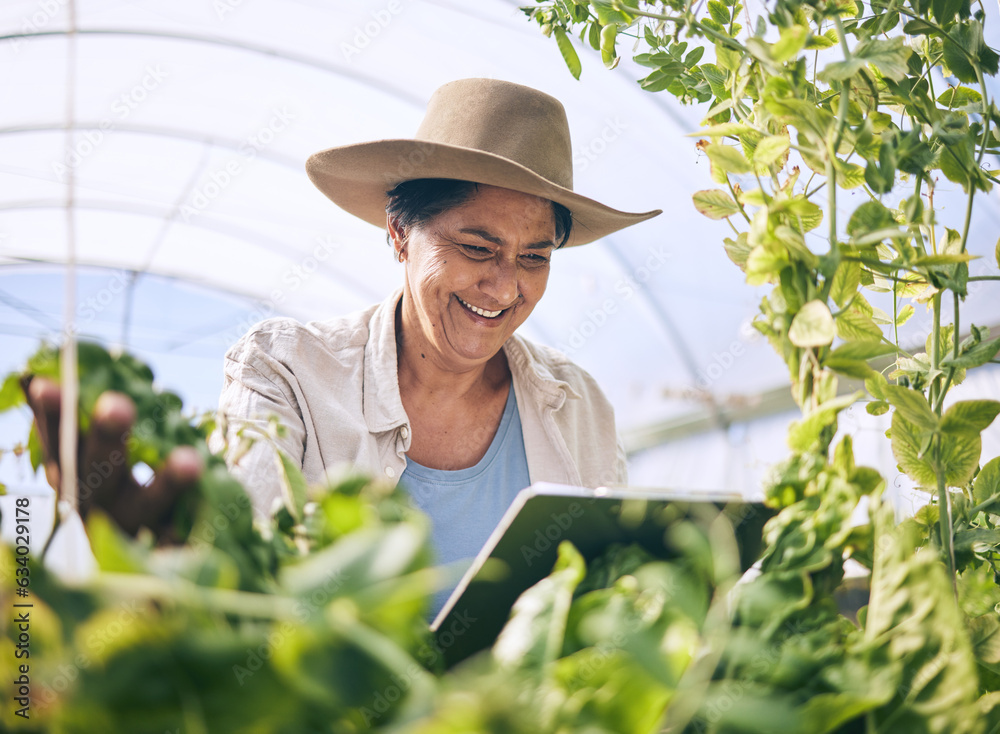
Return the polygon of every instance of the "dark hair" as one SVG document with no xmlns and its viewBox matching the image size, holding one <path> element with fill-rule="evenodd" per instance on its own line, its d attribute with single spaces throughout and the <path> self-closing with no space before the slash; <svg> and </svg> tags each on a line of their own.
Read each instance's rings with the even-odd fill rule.
<svg viewBox="0 0 1000 734">
<path fill-rule="evenodd" d="M 388 199 L 386 206 L 386 213 L 396 218 L 404 229 L 424 224 L 445 211 L 460 206 L 468 201 L 478 189 L 478 183 L 461 180 L 428 178 L 405 181 L 399 184 L 387 193 Z M 556 202 L 551 202 L 555 221 L 557 248 L 562 247 L 569 238 L 572 228 L 572 214 L 566 207 Z"/>
</svg>

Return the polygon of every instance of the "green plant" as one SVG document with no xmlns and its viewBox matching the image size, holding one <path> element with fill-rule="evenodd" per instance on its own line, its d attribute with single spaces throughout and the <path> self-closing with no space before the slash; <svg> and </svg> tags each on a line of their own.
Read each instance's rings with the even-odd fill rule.
<svg viewBox="0 0 1000 734">
<path fill-rule="evenodd" d="M 79 344 L 80 428 L 87 430 L 98 396 L 110 389 L 125 393 L 136 403 L 137 420 L 127 442 L 130 469 L 139 460 L 158 470 L 175 446 L 194 446 L 205 458 L 205 472 L 173 509 L 174 530 L 165 546 L 149 531 L 128 538 L 102 510 L 92 507 L 86 518 L 87 535 L 100 570 L 90 579 L 69 583 L 54 575 L 38 555 L 15 553 L 15 547 L 0 543 L 0 603 L 5 611 L 0 649 L 6 672 L 9 662 L 29 664 L 30 706 L 17 703 L 15 677 L 6 675 L 0 685 L 0 721 L 18 731 L 105 732 L 353 732 L 419 714 L 434 689 L 433 674 L 418 660 L 435 661 L 424 614 L 435 581 L 429 562 L 426 519 L 408 506 L 400 490 L 353 475 L 308 493 L 300 472 L 285 461 L 288 502 L 267 524 L 253 523 L 249 497 L 206 443 L 212 422 L 184 415 L 179 397 L 154 388 L 152 371 L 129 355 L 112 355 L 97 344 Z M 16 657 L 17 615 L 8 613 L 16 602 L 30 603 L 30 657 Z M 45 345 L 28 362 L 31 375 L 58 376 L 58 352 Z M 19 374 L 8 377 L 7 409 L 23 403 Z M 396 694 L 387 701 L 375 695 L 395 686 Z M 42 457 L 37 447 L 32 452 L 36 468 Z M 14 715 L 24 707 L 31 718 Z"/>
<path fill-rule="evenodd" d="M 752 664 L 736 645 L 727 648 L 715 681 L 738 681 L 746 691 L 724 716 L 702 720 L 710 730 L 774 731 L 774 716 L 758 729 L 746 718 L 764 701 L 797 722 L 794 731 L 983 731 L 1000 727 L 996 604 L 1000 458 L 981 466 L 981 434 L 1000 412 L 995 400 L 944 401 L 969 370 L 996 361 L 1000 340 L 975 324 L 962 334 L 961 305 L 972 282 L 1000 280 L 995 270 L 970 276 L 969 233 L 976 196 L 992 189 L 997 176 L 983 164 L 1000 150 L 1000 113 L 984 82 L 997 73 L 1000 56 L 983 42 L 984 11 L 967 0 L 779 0 L 752 23 L 739 0 L 596 1 L 556 0 L 523 9 L 555 38 L 571 72 L 578 77 L 582 68 L 570 38 L 579 32 L 614 67 L 622 36 L 643 49 L 633 59 L 651 70 L 639 83 L 649 92 L 667 92 L 684 102 L 709 103 L 698 146 L 710 160 L 713 179 L 723 187 L 694 194 L 697 210 L 732 227 L 724 248 L 752 285 L 770 285 L 755 323 L 787 365 L 794 398 L 804 414 L 789 428 L 790 457 L 773 470 L 766 489 L 770 502 L 783 510 L 770 525 L 762 576 L 741 593 L 736 628 L 770 644 L 774 666 Z M 871 469 L 855 466 L 849 436 L 836 441 L 838 414 L 862 395 L 839 395 L 838 384 L 844 378 L 865 381 L 869 414 L 893 413 L 889 435 L 899 468 L 936 500 L 896 530 L 879 509 L 884 481 Z M 871 602 L 858 630 L 838 613 L 835 602 L 846 556 L 873 568 Z M 934 189 L 941 177 L 962 187 L 967 201 L 962 220 L 946 227 L 934 206 Z M 909 352 L 899 338 L 899 328 L 924 304 L 931 311 L 924 350 Z M 863 191 L 865 202 L 838 221 L 843 191 Z M 850 518 L 862 497 L 872 506 L 872 521 L 855 526 Z"/>
</svg>

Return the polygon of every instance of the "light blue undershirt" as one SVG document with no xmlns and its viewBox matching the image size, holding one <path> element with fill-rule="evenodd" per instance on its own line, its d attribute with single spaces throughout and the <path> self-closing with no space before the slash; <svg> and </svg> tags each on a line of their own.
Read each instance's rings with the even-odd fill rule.
<svg viewBox="0 0 1000 734">
<path fill-rule="evenodd" d="M 511 384 L 502 418 L 488 450 L 477 464 L 469 468 L 451 471 L 427 468 L 409 459 L 400 481 L 412 499 L 413 504 L 429 515 L 432 524 L 431 537 L 437 563 L 442 564 L 475 557 L 519 491 L 530 484 L 522 431 L 514 390 Z M 454 588 L 439 591 L 434 600 L 432 615 L 436 615 Z"/>
</svg>

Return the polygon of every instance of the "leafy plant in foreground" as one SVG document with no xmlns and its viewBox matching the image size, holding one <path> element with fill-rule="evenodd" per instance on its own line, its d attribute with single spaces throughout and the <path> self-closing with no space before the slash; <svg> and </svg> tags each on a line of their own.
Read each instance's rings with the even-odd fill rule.
<svg viewBox="0 0 1000 734">
<path fill-rule="evenodd" d="M 770 285 L 755 323 L 788 366 L 793 395 L 804 415 L 789 428 L 790 457 L 773 470 L 766 489 L 770 503 L 784 509 L 766 528 L 768 545 L 760 578 L 740 590 L 734 632 L 699 713 L 703 728 L 713 731 L 865 731 L 989 731 L 999 726 L 996 634 L 1000 596 L 996 573 L 1000 458 L 981 466 L 981 434 L 1000 412 L 997 400 L 970 400 L 948 404 L 945 396 L 973 369 L 997 360 L 1000 338 L 973 324 L 962 333 L 961 306 L 972 282 L 1000 280 L 996 272 L 970 276 L 969 234 L 976 195 L 991 191 L 997 176 L 983 164 L 1000 150 L 1000 113 L 984 82 L 997 73 L 1000 56 L 983 42 L 984 11 L 967 0 L 778 0 L 752 22 L 740 1 L 542 1 L 523 10 L 555 38 L 573 75 L 582 69 L 570 38 L 579 32 L 614 67 L 620 38 L 636 44 L 635 61 L 650 69 L 642 88 L 709 105 L 698 144 L 711 163 L 712 179 L 722 187 L 694 194 L 695 208 L 733 229 L 724 249 L 752 286 Z M 899 469 L 936 500 L 895 531 L 878 511 L 884 482 L 874 470 L 855 466 L 849 436 L 836 441 L 838 414 L 861 396 L 839 394 L 841 379 L 864 380 L 870 414 L 893 412 L 889 433 Z M 871 602 L 857 628 L 837 611 L 836 595 L 848 556 L 873 569 Z M 933 194 L 942 177 L 966 193 L 964 217 L 948 226 L 939 221 Z M 908 350 L 899 335 L 904 323 L 925 306 L 930 316 L 924 345 Z M 843 222 L 838 216 L 844 190 L 862 191 L 867 197 Z M 855 525 L 854 509 L 863 498 L 881 520 Z"/>
</svg>

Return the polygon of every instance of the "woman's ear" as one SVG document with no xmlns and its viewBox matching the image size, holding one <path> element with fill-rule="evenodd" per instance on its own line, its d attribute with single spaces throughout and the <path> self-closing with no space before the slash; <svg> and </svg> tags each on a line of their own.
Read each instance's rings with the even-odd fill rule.
<svg viewBox="0 0 1000 734">
<path fill-rule="evenodd" d="M 397 217 L 387 213 L 387 219 L 386 223 L 387 233 L 387 237 L 395 252 L 396 259 L 400 262 L 404 261 L 405 251 L 405 230 Z"/>
</svg>

